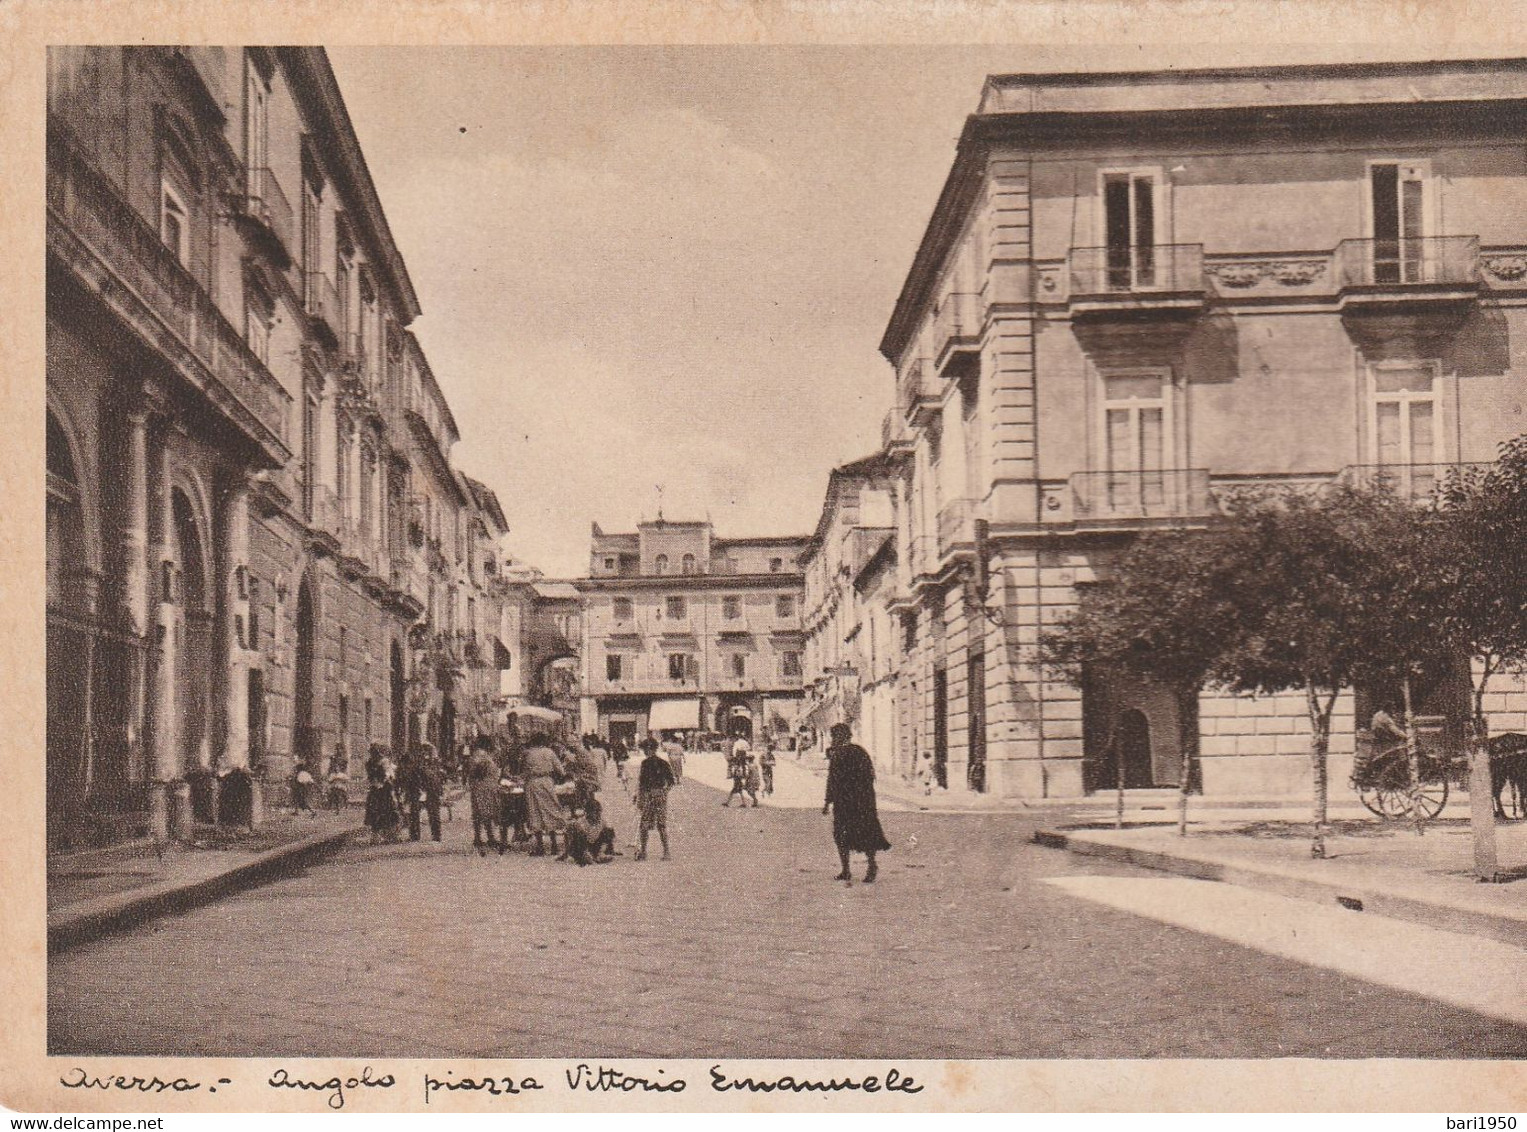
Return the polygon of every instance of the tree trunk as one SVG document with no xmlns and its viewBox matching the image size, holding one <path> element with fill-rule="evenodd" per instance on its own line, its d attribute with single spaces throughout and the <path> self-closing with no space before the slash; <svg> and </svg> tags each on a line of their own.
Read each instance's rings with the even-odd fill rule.
<svg viewBox="0 0 1527 1132">
<path fill-rule="evenodd" d="M 1311 726 L 1311 754 L 1313 818 L 1314 829 L 1311 845 L 1311 856 L 1316 859 L 1327 859 L 1326 836 L 1328 832 L 1328 757 L 1331 712 L 1336 698 L 1334 692 L 1323 709 L 1313 685 L 1306 684 L 1307 705 Z"/>
<path fill-rule="evenodd" d="M 1409 778 L 1409 803 L 1410 817 L 1418 836 L 1424 835 L 1425 823 L 1420 806 L 1421 781 L 1420 776 L 1420 750 L 1413 709 L 1413 698 L 1411 677 L 1408 670 L 1402 681 L 1405 740 Z"/>
<path fill-rule="evenodd" d="M 1495 830 L 1494 793 L 1489 762 L 1488 725 L 1483 712 L 1484 690 L 1490 676 L 1490 667 L 1486 665 L 1477 684 L 1473 688 L 1473 707 L 1470 731 L 1469 759 L 1470 821 L 1473 843 L 1476 878 L 1481 882 L 1492 883 L 1500 880 Z"/>
</svg>

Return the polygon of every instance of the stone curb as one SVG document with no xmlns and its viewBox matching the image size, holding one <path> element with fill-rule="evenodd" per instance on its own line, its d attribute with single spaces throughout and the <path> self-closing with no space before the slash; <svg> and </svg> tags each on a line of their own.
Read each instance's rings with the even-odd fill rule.
<svg viewBox="0 0 1527 1132">
<path fill-rule="evenodd" d="M 1296 870 L 1244 861 L 1231 862 L 1210 857 L 1107 842 L 1071 831 L 1039 830 L 1034 835 L 1035 844 L 1174 874 L 1227 883 L 1243 887 L 1418 924 L 1436 929 L 1479 936 L 1527 949 L 1527 920 L 1418 895 L 1393 891 L 1372 880 L 1365 882 L 1347 878 L 1318 879 Z"/>
<path fill-rule="evenodd" d="M 335 851 L 348 841 L 354 829 L 315 833 L 305 838 L 266 851 L 214 875 L 193 880 L 167 880 L 154 885 L 84 901 L 48 915 L 48 952 L 55 953 L 116 931 L 127 929 L 161 915 L 188 910 L 259 882 L 280 869 Z"/>
</svg>

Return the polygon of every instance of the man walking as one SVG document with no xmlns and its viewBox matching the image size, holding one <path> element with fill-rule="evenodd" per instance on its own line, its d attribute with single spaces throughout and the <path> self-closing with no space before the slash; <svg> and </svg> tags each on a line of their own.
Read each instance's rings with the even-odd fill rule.
<svg viewBox="0 0 1527 1132">
<path fill-rule="evenodd" d="M 480 855 L 485 855 L 488 849 L 501 849 L 495 837 L 495 825 L 499 808 L 498 782 L 499 778 L 499 766 L 492 753 L 492 738 L 487 735 L 482 735 L 473 740 L 471 756 L 467 766 L 467 772 L 473 827 L 473 843 Z"/>
<path fill-rule="evenodd" d="M 656 827 L 663 849 L 662 860 L 671 860 L 666 824 L 668 790 L 674 785 L 674 778 L 671 766 L 659 754 L 657 741 L 649 736 L 641 744 L 645 757 L 640 765 L 636 802 L 639 813 L 639 848 L 635 860 L 646 860 L 649 831 Z"/>
<path fill-rule="evenodd" d="M 432 841 L 441 842 L 440 806 L 445 774 L 443 765 L 433 745 L 427 742 L 420 742 L 399 778 L 408 801 L 410 824 L 410 841 L 421 840 L 421 805 L 428 813 Z"/>
<path fill-rule="evenodd" d="M 874 883 L 878 872 L 876 854 L 891 847 L 879 823 L 874 785 L 874 766 L 867 752 L 852 741 L 851 729 L 846 723 L 832 725 L 826 793 L 822 813 L 833 810 L 833 834 L 842 867 L 836 879 L 851 883 L 850 853 L 856 850 L 865 853 L 868 860 L 864 883 Z"/>
<path fill-rule="evenodd" d="M 762 773 L 762 787 L 764 795 L 772 795 L 774 791 L 774 774 L 776 763 L 775 749 L 772 741 L 767 741 L 760 759 L 760 765 Z"/>
</svg>

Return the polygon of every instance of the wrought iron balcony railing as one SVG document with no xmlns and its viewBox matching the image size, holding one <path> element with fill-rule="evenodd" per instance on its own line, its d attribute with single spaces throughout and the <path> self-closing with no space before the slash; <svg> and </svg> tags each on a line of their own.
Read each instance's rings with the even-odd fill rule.
<svg viewBox="0 0 1527 1132">
<path fill-rule="evenodd" d="M 1344 468 L 1338 477 L 1338 481 L 1350 487 L 1371 491 L 1387 492 L 1417 504 L 1434 505 L 1440 501 L 1440 493 L 1452 477 L 1464 476 L 1491 467 L 1488 462 L 1455 462 L 1451 463 L 1425 463 L 1352 465 Z"/>
<path fill-rule="evenodd" d="M 1442 236 L 1438 237 L 1410 237 L 1392 240 L 1372 239 L 1353 239 L 1342 241 L 1336 249 L 1336 269 L 1339 286 L 1344 289 L 1476 284 L 1479 279 L 1479 240 L 1473 236 Z"/>
<path fill-rule="evenodd" d="M 270 168 L 250 169 L 246 207 L 249 216 L 269 230 L 288 257 L 294 252 L 294 212 L 278 180 Z"/>
<path fill-rule="evenodd" d="M 1069 480 L 1072 492 L 1072 515 L 1078 521 L 1205 517 L 1215 512 L 1216 504 L 1210 490 L 1208 469 L 1171 469 L 1163 470 L 1084 472 L 1074 473 Z"/>
<path fill-rule="evenodd" d="M 1072 248 L 1069 257 L 1069 285 L 1071 296 L 1143 296 L 1166 293 L 1202 293 L 1206 288 L 1202 244 L 1163 245 Z"/>
<path fill-rule="evenodd" d="M 248 346 L 243 335 L 232 326 L 202 286 L 160 238 L 158 233 L 62 130 L 50 130 L 47 169 L 47 204 L 51 222 L 78 241 L 145 307 L 153 319 L 181 343 L 205 373 L 195 380 L 215 403 L 226 409 L 224 398 L 231 400 L 284 445 L 288 442 L 288 416 L 291 397 Z"/>
</svg>

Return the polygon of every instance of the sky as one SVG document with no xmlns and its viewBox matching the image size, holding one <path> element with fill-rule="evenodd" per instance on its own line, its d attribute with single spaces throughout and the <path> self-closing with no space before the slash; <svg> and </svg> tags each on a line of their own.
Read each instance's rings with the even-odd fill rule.
<svg viewBox="0 0 1527 1132">
<path fill-rule="evenodd" d="M 875 451 L 895 380 L 877 346 L 955 152 L 958 136 L 988 73 L 1402 57 L 1348 48 L 1181 48 L 868 47 L 330 48 L 331 61 L 389 221 L 424 308 L 414 326 L 464 436 L 452 454 L 458 466 L 497 491 L 511 528 L 505 549 L 554 577 L 587 573 L 590 523 L 627 531 L 640 519 L 712 519 L 719 537 L 811 532 L 832 467 Z"/>
</svg>

